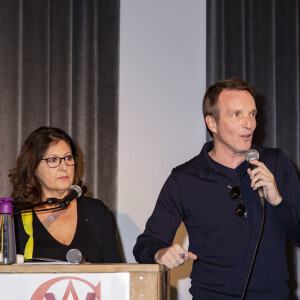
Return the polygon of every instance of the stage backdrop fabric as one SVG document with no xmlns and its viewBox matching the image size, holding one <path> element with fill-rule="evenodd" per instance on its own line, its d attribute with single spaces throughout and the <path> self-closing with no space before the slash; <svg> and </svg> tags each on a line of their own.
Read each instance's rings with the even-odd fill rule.
<svg viewBox="0 0 300 300">
<path fill-rule="evenodd" d="M 90 195 L 101 199 L 113 210 L 115 209 L 116 195 L 118 109 L 119 21 L 120 5 L 119 0 L 96 0 L 92 1 L 78 0 L 69 1 L 53 0 L 0 0 L 0 149 L 1 157 L 0 180 L 0 196 L 9 196 L 11 189 L 7 176 L 9 169 L 13 168 L 22 143 L 30 132 L 41 126 L 53 126 L 62 128 L 74 139 L 80 150 L 82 167 L 79 171 L 82 174 Z"/>
<path fill-rule="evenodd" d="M 229 0 L 207 0 L 207 86 L 225 78 L 240 77 L 256 86 L 258 94 L 257 101 L 258 113 L 257 117 L 258 125 L 254 137 L 254 142 L 261 145 L 280 148 L 287 154 L 299 172 L 300 164 L 300 83 L 300 45 L 299 41 L 300 23 L 300 1 L 269 1 L 253 0 L 249 1 Z M 299 252 L 288 243 L 288 261 L 291 277 L 289 284 L 292 290 L 291 299 L 296 299 L 300 292 L 296 290 L 300 280 L 300 273 L 297 269 L 297 259 L 299 264 Z"/>
</svg>

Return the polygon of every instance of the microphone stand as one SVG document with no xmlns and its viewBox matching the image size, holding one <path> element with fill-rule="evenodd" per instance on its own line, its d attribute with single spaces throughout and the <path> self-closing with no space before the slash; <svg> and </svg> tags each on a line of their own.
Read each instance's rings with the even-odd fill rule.
<svg viewBox="0 0 300 300">
<path fill-rule="evenodd" d="M 75 198 L 69 201 L 62 201 L 63 199 L 52 198 L 48 198 L 44 201 L 36 204 L 28 205 L 26 206 L 21 209 L 16 210 L 14 213 L 15 214 L 27 213 L 32 212 L 35 207 L 40 207 L 40 206 L 57 204 L 59 205 L 51 208 L 39 209 L 33 211 L 38 212 L 40 212 L 53 210 L 57 210 L 68 207 L 71 201 L 75 199 Z"/>
</svg>

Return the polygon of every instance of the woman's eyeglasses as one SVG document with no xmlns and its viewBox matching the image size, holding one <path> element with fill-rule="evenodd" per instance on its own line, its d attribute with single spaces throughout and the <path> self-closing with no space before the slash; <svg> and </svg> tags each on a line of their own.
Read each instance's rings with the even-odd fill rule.
<svg viewBox="0 0 300 300">
<path fill-rule="evenodd" d="M 237 185 L 230 189 L 230 195 L 232 199 L 240 201 L 240 203 L 236 205 L 234 209 L 234 213 L 238 216 L 242 217 L 247 218 L 247 213 L 246 208 L 242 201 L 241 194 L 239 186 L 238 187 Z"/>
<path fill-rule="evenodd" d="M 66 164 L 66 165 L 71 166 L 76 165 L 77 161 L 77 157 L 73 155 L 67 155 L 67 156 L 60 158 L 62 157 L 57 157 L 55 156 L 43 159 L 40 160 L 45 160 L 47 164 L 50 168 L 54 168 L 58 167 L 61 163 L 62 160 L 64 160 Z"/>
</svg>

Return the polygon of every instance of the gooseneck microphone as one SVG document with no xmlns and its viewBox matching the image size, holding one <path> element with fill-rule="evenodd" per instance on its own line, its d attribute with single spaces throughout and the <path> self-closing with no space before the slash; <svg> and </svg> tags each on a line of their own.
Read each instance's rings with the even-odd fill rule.
<svg viewBox="0 0 300 300">
<path fill-rule="evenodd" d="M 78 198 L 82 195 L 82 190 L 80 186 L 76 185 L 71 185 L 68 190 L 68 194 L 63 198 L 62 199 L 52 198 L 47 198 L 45 201 L 34 204 L 31 204 L 31 203 L 21 207 L 14 210 L 14 214 L 20 214 L 23 212 L 32 212 L 35 207 L 40 207 L 46 204 L 48 205 L 52 205 L 57 204 L 57 206 L 48 208 L 39 209 L 35 210 L 35 212 L 39 212 L 46 211 L 55 210 L 67 207 L 73 199 Z"/>
<path fill-rule="evenodd" d="M 64 208 L 62 207 L 67 207 L 73 199 L 78 198 L 82 195 L 82 189 L 77 185 L 71 185 L 68 190 L 69 191 L 68 195 L 66 195 L 63 199 L 59 200 L 59 207 Z"/>
<path fill-rule="evenodd" d="M 245 158 L 248 162 L 252 160 L 259 160 L 259 154 L 257 150 L 253 149 L 250 149 L 246 152 L 245 157 Z M 258 196 L 260 200 L 261 205 L 264 207 L 265 205 L 265 199 L 263 191 L 263 187 L 259 187 L 258 189 L 257 187 Z M 253 164 L 249 163 L 249 166 L 251 170 L 255 169 L 257 166 Z"/>
</svg>

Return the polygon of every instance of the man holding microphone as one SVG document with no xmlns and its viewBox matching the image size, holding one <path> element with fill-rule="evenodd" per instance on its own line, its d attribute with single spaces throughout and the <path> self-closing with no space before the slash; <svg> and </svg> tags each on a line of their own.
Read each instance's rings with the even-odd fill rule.
<svg viewBox="0 0 300 300">
<path fill-rule="evenodd" d="M 214 140 L 204 145 L 199 155 L 172 170 L 161 191 L 154 210 L 146 225 L 144 233 L 140 235 L 134 248 L 134 254 L 138 263 L 161 263 L 172 269 L 190 260 L 194 261 L 191 276 L 192 284 L 190 291 L 194 299 L 241 299 L 247 281 L 258 239 L 261 234 L 261 238 L 247 291 L 246 299 L 288 299 L 289 291 L 287 284 L 288 277 L 285 242 L 287 236 L 297 243 L 300 241 L 300 185 L 296 172 L 286 155 L 279 150 L 252 145 L 252 140 L 256 125 L 256 108 L 254 87 L 241 79 L 234 78 L 218 82 L 208 88 L 203 100 L 203 113 L 207 128 Z M 186 226 L 189 237 L 189 250 L 185 249 L 179 244 L 172 245 L 175 234 L 182 220 Z M 262 232 L 263 209 L 257 193 L 260 188 L 266 201 L 266 215 Z M 246 154 L 249 149 L 259 153 L 260 159 L 246 159 Z"/>
</svg>

